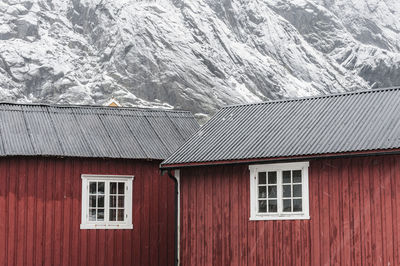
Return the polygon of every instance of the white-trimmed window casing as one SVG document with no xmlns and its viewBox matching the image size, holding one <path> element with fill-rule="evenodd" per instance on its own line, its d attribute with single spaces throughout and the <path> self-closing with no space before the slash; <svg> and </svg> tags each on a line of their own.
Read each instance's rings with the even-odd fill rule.
<svg viewBox="0 0 400 266">
<path fill-rule="evenodd" d="M 287 220 L 310 219 L 309 212 L 309 195 L 308 172 L 309 162 L 295 162 L 293 163 L 279 163 L 273 164 L 251 165 L 249 166 L 250 174 L 250 220 Z M 277 205 L 276 213 L 272 207 L 271 210 L 273 212 L 269 212 L 268 198 L 269 194 L 268 189 L 268 172 L 270 172 L 273 180 L 273 175 L 276 175 L 276 186 L 277 191 L 274 194 L 271 200 L 273 203 L 276 198 Z M 301 170 L 301 197 L 294 197 L 293 187 L 300 184 L 293 179 L 294 171 L 297 175 L 300 169 Z M 293 200 L 301 198 L 302 206 L 301 211 L 293 211 Z M 283 211 L 283 201 L 286 197 L 290 197 L 285 200 L 291 200 L 291 212 Z M 266 173 L 266 185 L 260 185 L 259 183 L 259 172 Z M 287 184 L 283 184 L 283 173 L 287 174 L 290 170 L 290 183 Z M 283 196 L 283 185 L 287 188 L 289 184 L 291 189 L 290 196 Z M 262 212 L 260 212 L 259 205 L 259 200 L 268 205 L 263 208 L 267 208 Z M 262 192 L 259 192 L 259 186 L 263 186 L 268 190 L 264 192 L 264 187 Z M 259 193 L 266 195 L 261 198 Z M 273 188 L 274 184 L 271 185 Z"/>
<path fill-rule="evenodd" d="M 132 185 L 134 176 L 116 175 L 96 175 L 82 174 L 82 203 L 81 222 L 80 229 L 133 229 L 132 218 Z M 92 199 L 93 203 L 89 203 Z M 92 182 L 92 189 L 90 186 Z M 123 192 L 122 189 L 122 183 L 123 185 Z"/>
</svg>

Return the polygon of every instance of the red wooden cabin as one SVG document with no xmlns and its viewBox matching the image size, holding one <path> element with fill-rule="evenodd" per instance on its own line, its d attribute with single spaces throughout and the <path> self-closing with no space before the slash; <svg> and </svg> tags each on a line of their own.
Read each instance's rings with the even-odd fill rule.
<svg viewBox="0 0 400 266">
<path fill-rule="evenodd" d="M 161 165 L 164 170 L 180 169 L 180 261 L 182 265 L 400 265 L 400 88 L 394 88 L 344 94 L 225 107 L 220 111 Z"/>
<path fill-rule="evenodd" d="M 175 221 L 175 190 L 173 180 L 160 175 L 159 164 L 199 127 L 189 112 L 126 108 L 3 104 L 0 109 L 0 265 L 174 265 Z"/>
</svg>

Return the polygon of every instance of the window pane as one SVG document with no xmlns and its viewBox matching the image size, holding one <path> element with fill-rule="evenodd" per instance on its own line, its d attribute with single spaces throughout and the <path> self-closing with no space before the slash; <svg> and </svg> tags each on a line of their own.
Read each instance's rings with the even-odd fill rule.
<svg viewBox="0 0 400 266">
<path fill-rule="evenodd" d="M 105 184 L 104 182 L 98 182 L 98 194 L 104 194 L 104 190 Z"/>
<path fill-rule="evenodd" d="M 109 216 L 109 220 L 112 221 L 116 221 L 116 209 L 110 209 Z"/>
<path fill-rule="evenodd" d="M 124 194 L 125 184 L 126 183 L 120 183 L 122 182 L 118 183 L 118 194 Z"/>
<path fill-rule="evenodd" d="M 258 187 L 259 189 L 259 196 L 257 197 L 262 198 L 266 198 L 266 187 L 264 186 L 260 186 Z"/>
<path fill-rule="evenodd" d="M 104 207 L 104 196 L 98 196 L 98 207 Z"/>
<path fill-rule="evenodd" d="M 96 188 L 96 184 L 98 183 L 94 182 L 90 182 L 89 189 L 89 193 L 92 194 L 96 194 L 96 190 L 97 192 Z"/>
<path fill-rule="evenodd" d="M 96 221 L 96 209 L 89 209 L 89 221 Z"/>
<path fill-rule="evenodd" d="M 301 183 L 301 170 L 296 170 L 294 171 L 293 172 L 293 183 Z"/>
<path fill-rule="evenodd" d="M 266 184 L 266 173 L 264 172 L 259 172 L 258 175 L 259 184 Z"/>
<path fill-rule="evenodd" d="M 96 207 L 96 196 L 89 196 L 89 207 Z"/>
<path fill-rule="evenodd" d="M 124 221 L 124 209 L 118 209 L 118 221 Z"/>
<path fill-rule="evenodd" d="M 269 200 L 268 203 L 268 212 L 277 212 L 277 200 Z"/>
<path fill-rule="evenodd" d="M 268 172 L 268 184 L 276 184 L 277 174 L 277 172 Z"/>
<path fill-rule="evenodd" d="M 269 186 L 268 189 L 268 198 L 276 198 L 277 196 L 277 186 Z"/>
<path fill-rule="evenodd" d="M 265 200 L 259 200 L 259 212 L 261 213 L 265 213 L 267 210 L 267 201 Z"/>
<path fill-rule="evenodd" d="M 286 212 L 291 212 L 291 201 L 290 199 L 288 200 L 283 200 L 283 211 Z"/>
<path fill-rule="evenodd" d="M 117 193 L 116 185 L 117 187 L 117 183 L 115 182 L 110 182 L 110 194 L 117 194 L 116 191 Z"/>
<path fill-rule="evenodd" d="M 293 202 L 293 211 L 296 212 L 301 212 L 302 210 L 302 200 L 300 199 L 294 199 Z"/>
<path fill-rule="evenodd" d="M 97 212 L 97 220 L 100 221 L 104 221 L 104 209 L 98 209 Z"/>
<path fill-rule="evenodd" d="M 283 197 L 291 197 L 291 185 L 284 185 L 283 188 Z"/>
<path fill-rule="evenodd" d="M 302 185 L 293 185 L 293 197 L 301 197 L 302 195 Z"/>
<path fill-rule="evenodd" d="M 118 196 L 118 207 L 124 207 L 124 196 Z"/>
<path fill-rule="evenodd" d="M 110 196 L 110 207 L 116 207 L 116 196 Z"/>
<path fill-rule="evenodd" d="M 283 178 L 283 183 L 291 183 L 291 171 L 284 171 L 282 172 Z"/>
</svg>

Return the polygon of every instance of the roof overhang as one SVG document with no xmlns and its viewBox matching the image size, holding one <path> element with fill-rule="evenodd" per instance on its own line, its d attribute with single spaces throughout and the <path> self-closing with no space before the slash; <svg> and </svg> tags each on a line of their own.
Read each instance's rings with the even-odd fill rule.
<svg viewBox="0 0 400 266">
<path fill-rule="evenodd" d="M 190 167 L 203 166 L 229 165 L 236 164 L 246 164 L 261 163 L 263 162 L 268 163 L 288 161 L 310 160 L 314 159 L 335 158 L 359 157 L 364 156 L 387 155 L 400 154 L 400 148 L 395 149 L 384 149 L 376 150 L 360 151 L 356 151 L 336 153 L 315 154 L 309 155 L 286 156 L 280 157 L 254 158 L 246 159 L 224 160 L 217 161 L 195 162 L 159 165 L 161 169 L 174 169 Z"/>
</svg>

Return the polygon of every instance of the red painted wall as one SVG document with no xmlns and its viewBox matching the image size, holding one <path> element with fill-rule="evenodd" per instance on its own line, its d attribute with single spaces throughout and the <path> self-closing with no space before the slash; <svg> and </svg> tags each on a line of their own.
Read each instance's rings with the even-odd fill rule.
<svg viewBox="0 0 400 266">
<path fill-rule="evenodd" d="M 182 265 L 400 265 L 400 156 L 377 156 L 346 159 L 322 159 L 310 161 L 309 178 L 310 220 L 278 221 L 249 221 L 249 174 L 248 165 L 220 166 L 185 168 L 181 170 L 181 251 L 180 256 Z"/>
<path fill-rule="evenodd" d="M 174 265 L 174 183 L 166 176 L 161 176 L 158 167 L 160 161 L 126 160 L 27 158 L 0 158 L 0 265 L 162 265 Z M 133 230 L 81 230 L 81 174 L 111 174 L 134 175 L 133 188 Z"/>
</svg>

